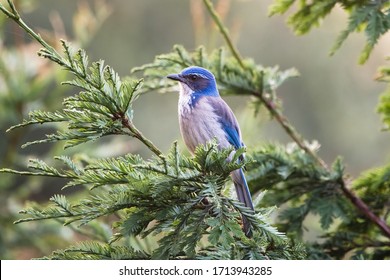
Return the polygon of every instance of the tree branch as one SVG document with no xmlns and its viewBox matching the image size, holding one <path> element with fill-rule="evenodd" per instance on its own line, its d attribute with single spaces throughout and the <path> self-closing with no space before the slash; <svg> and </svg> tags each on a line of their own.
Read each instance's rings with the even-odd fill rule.
<svg viewBox="0 0 390 280">
<path fill-rule="evenodd" d="M 329 170 L 329 168 L 325 162 L 313 151 L 309 147 L 302 136 L 298 133 L 294 127 L 290 122 L 276 107 L 271 100 L 267 99 L 263 92 L 252 93 L 253 95 L 262 101 L 270 113 L 276 120 L 295 143 L 303 150 L 313 158 L 316 162 L 327 170 Z M 344 194 L 358 210 L 363 213 L 365 217 L 371 221 L 390 239 L 390 227 L 380 217 L 376 216 L 366 204 L 350 190 L 348 189 L 344 180 L 341 179 L 340 186 Z M 226 29 L 214 8 L 210 0 L 203 0 L 214 22 L 217 26 L 233 55 L 242 68 L 246 69 L 239 52 L 234 45 Z"/>
<path fill-rule="evenodd" d="M 163 159 L 165 159 L 165 158 L 162 152 L 148 139 L 133 125 L 133 123 L 128 120 L 126 116 L 122 115 L 118 116 L 121 120 L 123 126 L 127 128 L 131 133 L 132 136 L 136 138 L 140 141 L 146 146 L 155 154 L 159 157 Z"/>
<path fill-rule="evenodd" d="M 390 238 L 390 227 L 386 224 L 384 220 L 374 214 L 368 206 L 346 186 L 344 181 L 342 181 L 341 183 L 340 181 L 341 188 L 345 196 L 352 202 L 354 206 L 362 212 L 366 217 L 367 218 L 379 227 L 379 228 L 386 236 Z"/>
<path fill-rule="evenodd" d="M 34 32 L 21 18 L 15 7 L 15 6 L 11 0 L 7 1 L 12 11 L 8 11 L 0 2 L 0 10 L 19 25 L 21 28 L 25 30 L 27 34 L 37 41 L 46 49 L 52 53 L 55 54 L 56 57 L 61 58 L 57 51 L 44 40 L 43 39 L 39 34 Z"/>
<path fill-rule="evenodd" d="M 34 39 L 40 43 L 46 51 L 40 54 L 51 60 L 64 67 L 68 70 L 72 72 L 75 76 L 81 78 L 104 95 L 105 93 L 100 86 L 85 77 L 85 73 L 79 71 L 71 64 L 66 63 L 63 57 L 51 46 L 37 33 L 30 28 L 21 18 L 14 5 L 12 1 L 8 0 L 11 11 L 7 10 L 0 2 L 0 10 L 19 25 L 23 29 Z M 161 158 L 164 159 L 162 152 L 134 126 L 134 124 L 130 121 L 128 119 L 123 112 L 111 112 L 115 116 L 112 116 L 121 120 L 123 126 L 127 128 L 131 133 L 130 135 L 136 138 L 140 141 L 146 146 L 155 154 Z M 119 111 L 119 108 L 115 108 Z"/>
<path fill-rule="evenodd" d="M 203 1 L 207 8 L 212 18 L 220 31 L 233 55 L 242 68 L 245 68 L 245 66 L 239 52 L 234 45 L 230 37 L 227 29 L 223 24 L 219 16 L 213 6 L 213 5 L 210 0 L 203 0 Z"/>
<path fill-rule="evenodd" d="M 307 144 L 302 136 L 297 132 L 295 128 L 290 122 L 287 117 L 282 114 L 276 107 L 271 100 L 267 99 L 262 93 L 254 93 L 253 95 L 261 100 L 271 114 L 283 128 L 285 131 L 293 140 L 298 146 L 308 154 L 312 156 L 315 161 L 325 169 L 329 169 L 327 165 Z"/>
<path fill-rule="evenodd" d="M 290 123 L 288 119 L 275 107 L 271 100 L 267 99 L 262 92 L 258 93 L 253 93 L 253 95 L 261 100 L 265 105 L 268 110 L 271 114 L 279 123 L 290 137 L 296 142 L 298 146 L 313 157 L 319 164 L 325 168 L 328 168 L 325 162 L 313 152 L 305 142 L 303 138 L 295 129 Z M 242 58 L 232 41 L 226 28 L 223 24 L 217 13 L 214 8 L 210 0 L 203 0 L 211 16 L 218 28 L 226 42 L 231 52 L 236 59 L 242 68 L 246 68 Z"/>
</svg>

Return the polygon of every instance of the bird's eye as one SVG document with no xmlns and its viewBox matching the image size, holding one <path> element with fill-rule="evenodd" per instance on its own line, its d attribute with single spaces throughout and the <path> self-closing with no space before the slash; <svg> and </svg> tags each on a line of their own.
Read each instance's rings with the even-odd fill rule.
<svg viewBox="0 0 390 280">
<path fill-rule="evenodd" d="M 194 75 L 190 75 L 190 79 L 193 81 L 197 80 L 198 78 L 198 76 L 193 74 Z"/>
</svg>

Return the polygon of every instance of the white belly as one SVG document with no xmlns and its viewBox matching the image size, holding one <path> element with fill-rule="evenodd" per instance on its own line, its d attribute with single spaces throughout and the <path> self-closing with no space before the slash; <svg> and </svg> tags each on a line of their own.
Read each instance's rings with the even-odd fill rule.
<svg viewBox="0 0 390 280">
<path fill-rule="evenodd" d="M 191 95 L 182 96 L 182 94 L 179 99 L 179 120 L 181 133 L 185 143 L 190 151 L 194 152 L 195 148 L 200 144 L 205 144 L 214 138 L 217 139 L 220 148 L 224 148 L 230 146 L 225 133 L 219 120 L 219 116 L 215 113 L 213 109 L 206 101 L 206 99 L 202 98 L 196 102 L 196 106 L 192 106 L 190 101 Z"/>
</svg>

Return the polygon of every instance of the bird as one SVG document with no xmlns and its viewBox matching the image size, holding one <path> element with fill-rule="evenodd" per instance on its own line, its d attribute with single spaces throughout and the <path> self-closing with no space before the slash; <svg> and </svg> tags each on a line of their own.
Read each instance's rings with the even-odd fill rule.
<svg viewBox="0 0 390 280">
<path fill-rule="evenodd" d="M 233 112 L 226 102 L 222 99 L 219 93 L 215 77 L 209 70 L 198 66 L 191 66 L 184 69 L 178 74 L 169 74 L 167 78 L 178 81 L 180 87 L 178 105 L 178 115 L 181 134 L 186 145 L 190 152 L 194 153 L 197 146 L 201 144 L 205 145 L 208 142 L 213 139 L 217 139 L 218 149 L 222 149 L 232 147 L 236 150 L 244 146 L 239 125 L 237 120 Z M 254 212 L 254 207 L 248 185 L 242 167 L 231 172 L 231 177 L 234 184 L 238 200 Z M 243 215 L 242 220 L 244 234 L 248 237 L 252 237 L 253 233 L 249 221 Z"/>
</svg>

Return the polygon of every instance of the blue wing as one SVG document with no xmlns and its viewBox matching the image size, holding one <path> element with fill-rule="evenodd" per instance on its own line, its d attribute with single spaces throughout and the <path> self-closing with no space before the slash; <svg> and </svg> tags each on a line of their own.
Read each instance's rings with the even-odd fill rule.
<svg viewBox="0 0 390 280">
<path fill-rule="evenodd" d="M 231 109 L 222 98 L 218 97 L 209 97 L 208 100 L 213 108 L 215 112 L 219 117 L 219 121 L 225 133 L 229 143 L 237 149 L 243 146 L 241 139 L 241 133 L 239 128 L 238 123 Z"/>
<path fill-rule="evenodd" d="M 241 139 L 241 134 L 239 126 L 237 121 L 232 111 L 222 98 L 218 97 L 210 97 L 209 100 L 219 118 L 219 122 L 220 122 L 229 143 L 236 149 L 244 146 L 244 145 Z M 242 168 L 232 171 L 231 176 L 233 180 L 237 194 L 238 200 L 244 204 L 247 207 L 254 210 L 254 208 L 251 196 L 247 182 L 243 172 Z M 252 236 L 251 226 L 248 220 L 243 216 L 243 223 L 244 231 L 247 236 Z M 241 156 L 239 160 L 244 160 Z"/>
<path fill-rule="evenodd" d="M 241 132 L 238 123 L 234 114 L 230 108 L 222 98 L 218 97 L 209 97 L 208 100 L 214 108 L 215 113 L 219 116 L 219 120 L 227 138 L 228 142 L 236 149 L 243 147 L 244 145 L 241 138 Z"/>
</svg>

